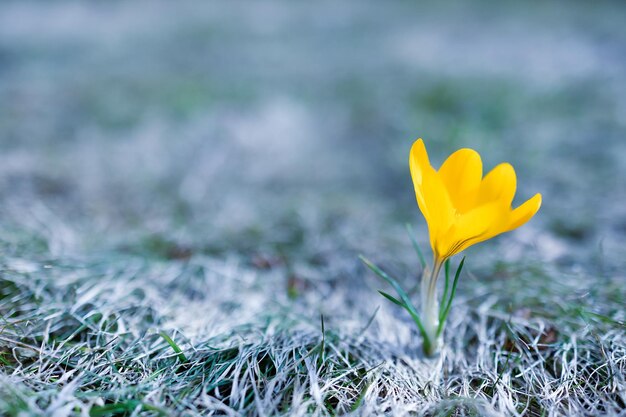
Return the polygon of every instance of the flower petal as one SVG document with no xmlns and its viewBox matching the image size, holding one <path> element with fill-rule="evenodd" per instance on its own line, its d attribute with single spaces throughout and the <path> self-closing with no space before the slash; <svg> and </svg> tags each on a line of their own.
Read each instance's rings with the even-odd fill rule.
<svg viewBox="0 0 626 417">
<path fill-rule="evenodd" d="M 542 202 L 542 195 L 538 193 L 518 207 L 512 211 L 509 223 L 506 232 L 517 228 L 524 224 L 528 221 L 536 214 L 540 207 Z"/>
<path fill-rule="evenodd" d="M 413 144 L 410 151 L 409 161 L 410 169 L 414 185 L 421 184 L 423 180 L 422 175 L 423 170 L 427 168 L 427 167 L 431 167 L 426 149 L 423 140 L 419 137 Z"/>
<path fill-rule="evenodd" d="M 454 216 L 454 209 L 444 185 L 434 169 L 430 164 L 423 140 L 419 139 L 413 145 L 410 154 L 409 163 L 418 205 L 427 222 L 430 236 L 431 245 L 435 251 L 434 243 L 439 235 L 451 226 Z"/>
<path fill-rule="evenodd" d="M 455 222 L 445 234 L 445 238 L 438 242 L 438 250 L 440 255 L 447 257 L 452 256 L 462 251 L 472 245 L 488 239 L 500 233 L 507 224 L 509 217 L 510 209 L 499 201 L 495 201 L 477 208 L 456 217 Z"/>
<path fill-rule="evenodd" d="M 425 146 L 421 138 L 420 137 L 412 146 L 409 157 L 409 164 L 417 201 L 420 210 L 426 219 L 427 223 L 429 222 L 430 214 L 423 191 L 424 175 L 425 171 L 432 169 L 430 165 Z"/>
<path fill-rule="evenodd" d="M 497 200 L 501 200 L 510 207 L 516 191 L 516 175 L 513 167 L 508 163 L 501 163 L 491 170 L 482 181 L 479 188 L 476 204 L 481 205 Z"/>
<path fill-rule="evenodd" d="M 467 148 L 463 148 L 450 155 L 442 165 L 438 172 L 447 190 L 454 207 L 459 213 L 464 213 L 472 209 L 475 205 L 475 194 L 481 182 L 482 176 L 482 162 L 480 156 L 476 151 Z"/>
<path fill-rule="evenodd" d="M 522 225 L 532 218 L 539 209 L 541 204 L 541 194 L 537 194 L 512 212 L 509 205 L 504 199 L 497 200 L 480 207 L 460 217 L 454 228 L 456 230 L 464 230 L 463 236 L 466 240 L 461 240 L 457 234 L 456 240 L 461 243 L 454 247 L 453 250 L 449 256 L 456 254 L 475 244 L 492 238 L 503 233 L 510 231 Z M 480 233 L 480 228 L 485 226 L 484 221 L 489 221 L 489 224 L 484 232 Z M 475 237 L 469 237 L 471 233 L 475 233 Z M 474 223 L 474 227 L 470 226 Z"/>
</svg>

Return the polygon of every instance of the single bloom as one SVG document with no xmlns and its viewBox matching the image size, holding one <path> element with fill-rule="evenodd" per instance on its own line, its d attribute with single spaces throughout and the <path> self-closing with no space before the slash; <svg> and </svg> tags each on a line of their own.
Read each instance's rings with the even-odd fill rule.
<svg viewBox="0 0 626 417">
<path fill-rule="evenodd" d="M 483 178 L 482 163 L 480 155 L 474 150 L 466 148 L 457 151 L 450 155 L 437 171 L 431 166 L 425 146 L 422 139 L 418 139 L 411 148 L 409 162 L 418 205 L 427 222 L 430 240 L 436 261 L 440 263 L 454 255 L 473 245 L 517 228 L 531 219 L 540 208 L 542 199 L 541 194 L 537 194 L 516 208 L 512 209 L 512 203 L 516 190 L 516 174 L 510 163 L 501 163 L 494 168 Z"/>
</svg>

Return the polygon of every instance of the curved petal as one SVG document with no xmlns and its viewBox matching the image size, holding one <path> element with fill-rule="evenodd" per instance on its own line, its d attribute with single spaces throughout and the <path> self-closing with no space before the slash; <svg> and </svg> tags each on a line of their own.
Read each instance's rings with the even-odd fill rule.
<svg viewBox="0 0 626 417">
<path fill-rule="evenodd" d="M 464 216 L 462 216 L 465 223 L 479 221 L 482 215 L 491 217 L 491 221 L 487 230 L 483 233 L 471 238 L 467 239 L 457 246 L 451 256 L 462 251 L 471 246 L 512 230 L 522 225 L 532 218 L 539 209 L 541 204 L 542 199 L 541 194 L 537 194 L 512 212 L 504 199 L 497 200 L 471 212 Z M 465 229 L 469 231 L 472 229 Z M 478 229 L 473 230 L 478 231 Z"/>
<path fill-rule="evenodd" d="M 409 165 L 418 205 L 427 222 L 429 221 L 430 215 L 423 190 L 424 177 L 425 171 L 432 169 L 428 157 L 425 146 L 421 138 L 416 140 L 412 146 L 409 157 Z"/>
<path fill-rule="evenodd" d="M 422 184 L 422 174 L 423 170 L 427 167 L 431 167 L 426 149 L 423 140 L 419 137 L 413 144 L 410 151 L 409 160 L 410 169 L 412 177 L 414 184 Z"/>
<path fill-rule="evenodd" d="M 491 170 L 482 181 L 480 185 L 476 202 L 477 205 L 482 205 L 499 199 L 509 207 L 510 207 L 516 191 L 516 175 L 513 167 L 508 163 L 501 163 Z"/>
<path fill-rule="evenodd" d="M 449 197 L 441 180 L 434 169 L 430 164 L 423 140 L 419 139 L 413 145 L 410 154 L 409 163 L 418 205 L 427 222 L 430 236 L 431 245 L 435 250 L 434 243 L 441 232 L 446 230 L 450 227 L 454 215 L 454 211 Z"/>
<path fill-rule="evenodd" d="M 441 239 L 442 235 L 452 226 L 455 218 L 455 212 L 445 187 L 437 173 L 432 169 L 426 173 L 423 190 L 426 202 L 430 216 L 426 219 L 428 224 L 431 246 L 435 250 L 435 242 Z"/>
<path fill-rule="evenodd" d="M 500 233 L 502 229 L 506 226 L 509 216 L 510 209 L 499 201 L 495 201 L 474 209 L 462 215 L 457 216 L 455 222 L 445 234 L 445 238 L 438 242 L 438 250 L 440 254 L 449 257 L 454 255 L 474 244 L 488 239 Z"/>
<path fill-rule="evenodd" d="M 450 155 L 442 165 L 438 172 L 447 190 L 453 205 L 460 213 L 465 213 L 472 209 L 475 205 L 475 194 L 481 182 L 482 176 L 482 163 L 480 155 L 476 151 L 467 148 L 463 148 Z"/>
<path fill-rule="evenodd" d="M 509 231 L 517 228 L 524 224 L 528 221 L 536 214 L 540 207 L 542 202 L 542 195 L 538 193 L 531 198 L 515 209 L 511 213 L 510 221 L 506 230 Z"/>
</svg>

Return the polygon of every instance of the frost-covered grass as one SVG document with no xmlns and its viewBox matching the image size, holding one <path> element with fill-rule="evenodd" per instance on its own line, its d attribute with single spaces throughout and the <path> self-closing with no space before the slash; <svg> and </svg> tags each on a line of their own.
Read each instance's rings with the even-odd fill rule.
<svg viewBox="0 0 626 417">
<path fill-rule="evenodd" d="M 94 5 L 61 1 L 52 3 L 5 2 L 0 5 L 0 289 L 0 416 L 214 415 L 328 415 L 623 416 L 626 408 L 626 239 L 626 163 L 624 9 L 612 3 L 552 2 L 529 5 L 478 3 L 474 9 L 461 3 L 291 2 L 235 3 L 117 3 Z M 413 194 L 407 163 L 409 146 L 417 135 L 425 137 L 435 165 L 458 147 L 472 146 L 484 156 L 486 170 L 503 160 L 513 163 L 520 178 L 520 200 L 541 191 L 545 206 L 526 227 L 471 249 L 445 332 L 445 349 L 437 359 L 423 359 L 417 331 L 408 317 L 376 292 L 387 287 L 357 259 L 361 253 L 395 276 L 407 289 L 417 285 L 420 269 L 403 224 L 412 223 L 424 249 L 428 240 Z"/>
<path fill-rule="evenodd" d="M 0 384 L 0 407 L 4 415 L 209 415 L 213 414 L 330 415 L 354 411 L 358 414 L 431 415 L 619 415 L 625 406 L 626 339 L 623 307 L 611 302 L 623 283 L 603 277 L 601 287 L 584 275 L 567 275 L 533 266 L 504 265 L 481 279 L 468 275 L 446 331 L 446 346 L 439 359 L 422 358 L 417 335 L 403 315 L 375 296 L 376 281 L 367 278 L 364 269 L 354 264 L 354 276 L 342 278 L 353 283 L 318 283 L 289 297 L 283 274 L 204 256 L 193 256 L 185 261 L 150 261 L 132 256 L 99 259 L 26 261 L 11 258 L 2 273 L 0 311 L 3 317 L 1 338 L 3 375 Z M 503 276 L 516 277 L 503 284 Z"/>
</svg>

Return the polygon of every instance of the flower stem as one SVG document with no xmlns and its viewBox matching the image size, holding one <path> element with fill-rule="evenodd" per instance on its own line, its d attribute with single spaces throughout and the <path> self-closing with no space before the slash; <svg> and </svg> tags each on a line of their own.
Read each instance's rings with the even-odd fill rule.
<svg viewBox="0 0 626 417">
<path fill-rule="evenodd" d="M 438 350 L 440 342 L 438 337 L 439 317 L 439 312 L 436 285 L 439 274 L 444 261 L 435 255 L 432 270 L 428 273 L 424 273 L 422 280 L 422 301 L 421 306 L 424 329 L 428 339 L 424 341 L 424 352 L 427 356 L 431 356 Z"/>
</svg>

